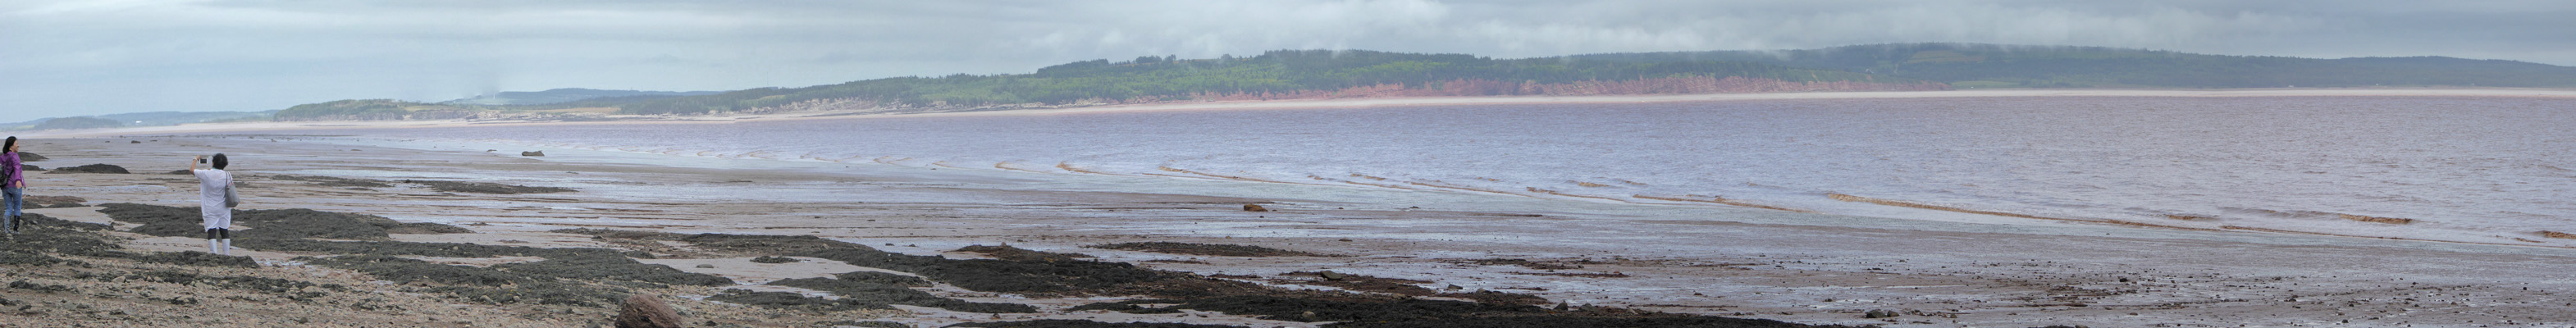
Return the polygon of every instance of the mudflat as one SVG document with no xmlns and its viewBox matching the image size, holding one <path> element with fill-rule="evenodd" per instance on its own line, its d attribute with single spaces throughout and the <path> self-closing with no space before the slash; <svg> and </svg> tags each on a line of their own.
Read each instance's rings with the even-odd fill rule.
<svg viewBox="0 0 2576 328">
<path fill-rule="evenodd" d="M 1759 326 L 1718 317 L 1778 320 L 1798 324 L 1939 327 L 2322 325 L 2439 326 L 2576 323 L 2576 282 L 2564 268 L 2576 255 L 2568 249 L 2109 226 L 1926 229 L 1921 222 L 1743 208 L 1681 207 L 1662 215 L 1600 216 L 1538 211 L 1415 210 L 1416 204 L 1314 201 L 1279 198 L 1083 191 L 1050 181 L 919 168 L 694 167 L 567 156 L 522 157 L 513 149 L 371 147 L 285 136 L 30 139 L 25 151 L 47 155 L 45 166 L 116 165 L 137 173 L 30 174 L 30 195 L 81 197 L 87 206 L 30 210 L 58 221 L 29 232 L 112 244 L 72 249 L 12 242 L 7 272 L 0 318 L 36 325 L 292 325 L 521 326 L 602 325 L 612 318 L 621 294 L 659 294 L 694 326 L 913 325 L 1015 322 L 1058 325 L 1141 322 L 1235 326 L 1475 326 L 1502 318 L 1576 326 Z M 250 262 L 183 253 L 205 249 L 199 238 L 153 234 L 153 211 L 194 206 L 194 178 L 162 173 L 185 168 L 190 154 L 229 153 L 247 210 L 382 230 L 346 236 L 264 225 L 242 231 Z M 1024 268 L 1055 268 L 1016 278 L 992 278 Z"/>
</svg>

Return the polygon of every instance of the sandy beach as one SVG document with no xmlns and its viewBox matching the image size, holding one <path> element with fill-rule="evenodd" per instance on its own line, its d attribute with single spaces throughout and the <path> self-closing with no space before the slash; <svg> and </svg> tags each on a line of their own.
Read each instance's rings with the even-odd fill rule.
<svg viewBox="0 0 2576 328">
<path fill-rule="evenodd" d="M 1905 327 L 2172 326 L 2564 326 L 2574 322 L 2567 249 L 2105 226 L 1992 226 L 1719 207 L 1677 207 L 1657 215 L 1601 216 L 1545 211 L 1483 211 L 1440 204 L 1325 202 L 1300 198 L 1297 187 L 1211 180 L 1277 198 L 1098 191 L 1061 181 L 915 167 L 855 167 L 825 172 L 806 162 L 710 168 L 562 151 L 542 157 L 517 156 L 518 149 L 404 149 L 270 136 L 35 139 L 25 149 L 52 159 L 31 164 L 52 168 L 99 163 L 121 166 L 134 173 L 30 173 L 32 196 L 80 196 L 85 206 L 31 210 L 54 218 L 112 225 L 109 235 L 139 253 L 203 250 L 201 239 L 133 234 L 139 223 L 111 218 L 101 203 L 193 207 L 194 179 L 174 174 L 192 154 L 231 153 L 248 210 L 303 209 L 379 216 L 406 223 L 434 223 L 470 229 L 472 233 L 393 233 L 389 240 L 555 248 L 592 247 L 652 253 L 639 262 L 732 280 L 732 285 L 627 287 L 663 296 L 693 322 L 712 326 L 802 326 L 880 321 L 915 326 L 1053 319 L 1304 328 L 1338 322 L 1199 310 L 1126 312 L 1072 307 L 1152 297 L 985 292 L 941 282 L 917 290 L 968 302 L 1026 304 L 1032 313 L 980 313 L 904 305 L 887 310 L 808 311 L 705 301 L 725 289 L 790 292 L 825 298 L 830 292 L 767 283 L 856 272 L 900 272 L 809 256 L 786 263 L 756 263 L 751 253 L 673 239 L 564 232 L 572 228 L 669 233 L 819 236 L 894 253 L 968 259 L 1010 255 L 958 251 L 979 245 L 1089 255 L 1076 261 L 1121 263 L 1273 288 L 1457 300 L 1485 291 L 1534 296 L 1577 313 L 1670 313 L 1781 320 L 1801 324 Z M 389 282 L 365 272 L 313 264 L 315 252 L 243 250 L 259 267 L 204 268 L 60 255 L 93 264 L 10 265 L 7 279 L 28 282 L 0 292 L 16 310 L 0 317 L 28 326 L 169 325 L 245 326 L 310 325 L 317 315 L 347 326 L 601 326 L 617 310 L 614 305 L 487 304 L 442 295 L 435 284 Z M 94 277 L 165 271 L 309 281 L 350 289 L 281 310 L 258 310 L 272 298 L 220 284 Z M 1255 246 L 1333 256 L 1213 256 L 1093 248 L 1136 241 Z M 506 194 L 443 191 L 420 181 L 464 181 L 575 189 L 571 192 Z M 263 123 L 210 129 L 216 125 L 85 133 L 131 135 L 298 128 L 312 125 Z M 543 260 L 541 256 L 407 257 L 437 263 L 486 267 Z M 2423 95 L 2474 93 L 2569 97 L 2576 91 L 2420 90 Z M 1079 109 L 1152 110 L 1263 108 L 1291 103 Z M 2263 95 L 2270 91 L 2134 92 L 2175 96 Z M 1466 101 L 1453 99 L 1407 103 L 1313 102 L 1294 106 L 1373 106 Z M 2062 95 L 2139 96 L 2129 91 L 2080 91 Z M 1792 94 L 1769 97 L 1902 95 Z"/>
</svg>

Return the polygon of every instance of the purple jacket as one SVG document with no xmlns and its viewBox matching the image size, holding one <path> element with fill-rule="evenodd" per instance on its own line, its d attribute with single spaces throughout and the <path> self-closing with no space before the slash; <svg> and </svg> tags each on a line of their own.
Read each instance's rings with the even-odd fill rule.
<svg viewBox="0 0 2576 328">
<path fill-rule="evenodd" d="M 23 183 L 23 167 L 20 155 L 16 152 L 0 152 L 0 166 L 5 166 L 5 168 L 0 168 L 0 171 L 5 171 L 8 177 L 6 181 L 0 181 L 0 187 L 16 187 Z"/>
<path fill-rule="evenodd" d="M 8 165 L 8 168 L 0 168 L 8 174 L 8 181 L 0 181 L 0 186 L 5 186 L 5 189 L 18 189 L 18 183 L 26 183 L 26 165 L 21 165 L 24 160 L 18 160 L 18 152 L 0 152 L 0 165 Z"/>
</svg>

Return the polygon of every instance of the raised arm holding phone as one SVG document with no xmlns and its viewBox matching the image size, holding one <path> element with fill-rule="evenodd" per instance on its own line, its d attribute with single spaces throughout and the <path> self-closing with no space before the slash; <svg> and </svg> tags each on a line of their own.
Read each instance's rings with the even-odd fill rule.
<svg viewBox="0 0 2576 328">
<path fill-rule="evenodd" d="M 232 204 L 231 177 L 225 169 L 228 165 L 227 156 L 219 153 L 212 156 L 211 161 L 205 156 L 197 156 L 190 166 L 190 171 L 201 181 L 201 214 L 208 241 L 210 253 L 229 255 L 230 243 L 229 227 L 232 223 Z M 200 169 L 199 165 L 210 163 L 211 169 Z"/>
</svg>

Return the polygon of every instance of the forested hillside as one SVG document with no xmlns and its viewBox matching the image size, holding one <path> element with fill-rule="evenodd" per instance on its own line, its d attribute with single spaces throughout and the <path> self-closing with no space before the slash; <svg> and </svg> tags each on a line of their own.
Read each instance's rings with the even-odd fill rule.
<svg viewBox="0 0 2576 328">
<path fill-rule="evenodd" d="M 675 92 L 665 91 L 604 90 L 577 88 L 560 88 L 533 92 L 500 92 L 484 96 L 440 102 L 444 104 L 473 105 L 531 105 L 560 103 L 601 98 L 624 97 L 670 97 L 715 94 L 721 92 L 705 91 Z"/>
<path fill-rule="evenodd" d="M 1141 57 L 1128 61 L 1091 60 L 1046 67 L 1029 74 L 886 78 L 803 88 L 762 88 L 706 96 L 642 99 L 629 103 L 592 103 L 573 106 L 615 106 L 630 114 L 725 112 L 833 100 L 860 100 L 874 106 L 968 107 L 1007 104 L 1065 104 L 1081 102 L 1109 103 L 1266 96 L 1304 98 L 1333 97 L 1332 92 L 1388 92 L 1392 89 L 1445 90 L 1436 95 L 1489 95 L 1552 94 L 1576 91 L 1548 87 L 1590 82 L 1695 78 L 1713 80 L 1735 77 L 1745 80 L 1789 82 L 1846 82 L 1916 84 L 1922 81 L 1870 76 L 1864 73 L 1793 68 L 1753 62 L 1704 60 L 1633 61 L 1586 61 L 1545 58 L 1502 60 L 1459 54 L 1417 54 L 1348 50 L 1272 51 L 1259 56 L 1182 60 L 1171 57 Z M 1691 91 L 1684 80 L 1664 89 L 1609 93 L 1679 93 Z M 1802 90 L 1746 90 L 1751 91 L 1806 91 Z"/>
<path fill-rule="evenodd" d="M 1446 96 L 1662 94 L 1829 91 L 1947 90 L 1953 88 L 2230 88 L 2420 86 L 2576 87 L 2576 68 L 2513 61 L 2426 57 L 2321 59 L 2285 57 L 2209 55 L 2150 50 L 2085 47 L 1922 43 L 1852 46 L 1809 50 L 1628 53 L 1498 60 L 1465 54 L 1421 54 L 1350 50 L 1280 50 L 1255 56 L 1200 59 L 1148 56 L 1125 61 L 1091 60 L 1046 67 L 1027 74 L 971 75 L 884 78 L 797 88 L 762 88 L 692 96 L 657 94 L 583 99 L 545 104 L 480 105 L 456 102 L 435 104 L 386 100 L 347 100 L 297 106 L 277 113 L 276 120 L 489 118 L 546 115 L 755 113 L 812 110 L 947 111 L 1036 106 L 1066 106 L 1200 100 L 1250 100 Z"/>
<path fill-rule="evenodd" d="M 2477 60 L 2443 57 L 2377 57 L 2325 59 L 2287 57 L 2213 55 L 2119 48 L 1932 43 L 1851 46 L 1808 50 L 1764 51 L 1720 51 L 1604 54 L 1569 56 L 1582 61 L 1661 62 L 1680 60 L 1734 60 L 1885 75 L 1949 83 L 1960 88 L 2133 87 L 2172 88 L 2239 88 L 2429 86 L 2576 87 L 2576 68 L 2506 60 Z"/>
</svg>

